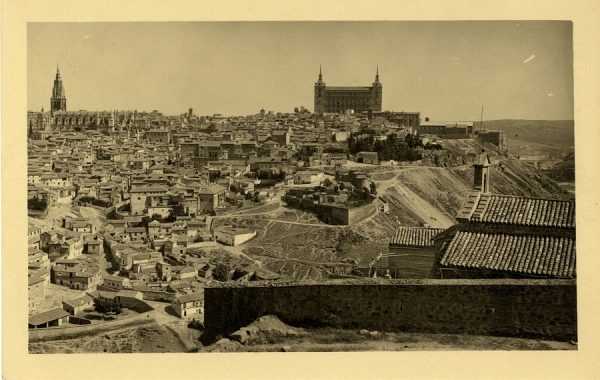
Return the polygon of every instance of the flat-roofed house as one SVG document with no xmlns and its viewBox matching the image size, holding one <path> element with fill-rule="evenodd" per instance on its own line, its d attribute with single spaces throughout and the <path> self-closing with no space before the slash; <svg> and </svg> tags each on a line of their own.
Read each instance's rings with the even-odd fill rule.
<svg viewBox="0 0 600 380">
<path fill-rule="evenodd" d="M 32 309 L 36 308 L 41 302 L 44 298 L 46 293 L 47 282 L 44 278 L 37 276 L 33 275 L 28 277 L 28 298 L 29 308 Z"/>
<path fill-rule="evenodd" d="M 72 315 L 76 315 L 81 313 L 86 310 L 94 307 L 94 299 L 86 293 L 80 296 L 69 300 L 62 301 L 62 308 L 67 312 Z"/>
<path fill-rule="evenodd" d="M 252 230 L 244 228 L 239 228 L 228 226 L 222 226 L 216 227 L 213 231 L 214 239 L 219 242 L 232 246 L 236 246 L 244 243 L 250 240 L 256 236 L 256 230 Z"/>
<path fill-rule="evenodd" d="M 376 165 L 379 164 L 378 153 L 376 152 L 358 152 L 356 155 L 356 162 L 361 163 L 372 164 Z"/>
<path fill-rule="evenodd" d="M 95 238 L 87 241 L 85 244 L 87 254 L 99 254 L 103 253 L 103 239 Z"/>
<path fill-rule="evenodd" d="M 102 284 L 104 287 L 108 287 L 116 290 L 120 290 L 127 286 L 130 282 L 129 279 L 123 277 L 108 275 L 110 274 L 103 274 L 102 277 Z"/>
<path fill-rule="evenodd" d="M 294 184 L 311 184 L 320 182 L 324 177 L 323 172 L 319 171 L 309 170 L 305 170 L 301 171 L 297 171 L 294 175 Z"/>
<path fill-rule="evenodd" d="M 181 318 L 188 318 L 197 317 L 203 314 L 204 298 L 203 292 L 196 292 L 188 294 L 176 296 L 173 302 L 173 308 L 176 314 Z"/>
<path fill-rule="evenodd" d="M 72 259 L 58 259 L 52 267 L 52 282 L 59 285 L 66 286 L 72 289 L 87 289 L 96 285 L 100 282 L 101 278 L 99 266 L 88 261 Z"/>
<path fill-rule="evenodd" d="M 197 210 L 198 214 L 203 214 L 210 213 L 214 211 L 225 202 L 225 200 L 227 189 L 221 185 L 213 184 L 214 185 L 203 186 L 197 191 L 198 197 L 198 201 Z"/>
<path fill-rule="evenodd" d="M 171 132 L 167 129 L 151 129 L 145 132 L 145 139 L 150 143 L 157 144 L 169 144 L 171 141 Z"/>
<path fill-rule="evenodd" d="M 130 189 L 130 193 L 131 215 L 140 215 L 144 213 L 148 206 L 148 197 L 155 196 L 162 196 L 166 195 L 167 190 L 165 187 L 158 185 L 143 185 L 139 186 L 135 186 Z"/>
</svg>

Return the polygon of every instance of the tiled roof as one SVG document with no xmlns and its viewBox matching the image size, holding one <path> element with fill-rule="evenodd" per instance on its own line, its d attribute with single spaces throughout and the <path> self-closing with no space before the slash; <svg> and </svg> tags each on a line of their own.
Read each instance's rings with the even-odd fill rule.
<svg viewBox="0 0 600 380">
<path fill-rule="evenodd" d="M 144 185 L 136 187 L 135 187 L 130 190 L 130 193 L 138 193 L 157 192 L 164 192 L 168 190 L 165 187 L 156 185 L 155 186 L 151 185 Z"/>
<path fill-rule="evenodd" d="M 203 194 L 216 194 L 227 190 L 226 188 L 220 185 L 216 184 L 211 184 L 213 185 L 206 186 L 199 190 L 198 193 Z"/>
<path fill-rule="evenodd" d="M 220 226 L 215 228 L 212 231 L 226 233 L 232 235 L 237 235 L 253 233 L 256 231 L 247 228 L 224 226 Z"/>
<path fill-rule="evenodd" d="M 38 276 L 33 275 L 28 277 L 28 286 L 34 285 L 40 282 L 44 281 L 44 279 Z"/>
<path fill-rule="evenodd" d="M 485 233 L 459 232 L 454 237 L 443 254 L 440 264 L 446 266 L 512 272 L 533 275 L 564 277 L 575 277 L 575 261 L 576 257 L 575 248 L 575 239 L 568 237 L 557 237 L 522 235 L 490 234 Z"/>
<path fill-rule="evenodd" d="M 86 294 L 82 294 L 84 295 L 75 298 L 63 301 L 62 302 L 72 307 L 76 307 L 87 304 L 93 299 L 90 295 Z"/>
<path fill-rule="evenodd" d="M 29 317 L 28 323 L 35 326 L 39 325 L 65 317 L 70 314 L 61 308 L 55 308 Z"/>
<path fill-rule="evenodd" d="M 390 241 L 390 245 L 420 247 L 428 247 L 433 246 L 433 237 L 444 230 L 443 229 L 423 227 L 400 227 L 396 232 Z"/>
<path fill-rule="evenodd" d="M 458 218 L 465 218 L 471 221 L 490 223 L 534 226 L 545 227 L 575 228 L 575 202 L 571 200 L 558 200 L 487 194 L 481 194 L 478 198 L 474 192 L 469 200 L 459 212 Z"/>
<path fill-rule="evenodd" d="M 125 232 L 128 233 L 145 233 L 146 231 L 147 230 L 143 227 L 129 227 L 131 228 L 127 228 Z"/>
<path fill-rule="evenodd" d="M 183 295 L 180 295 L 176 297 L 177 301 L 181 303 L 193 301 L 199 301 L 204 300 L 204 296 L 203 292 L 198 292 L 194 293 L 191 293 Z"/>
</svg>

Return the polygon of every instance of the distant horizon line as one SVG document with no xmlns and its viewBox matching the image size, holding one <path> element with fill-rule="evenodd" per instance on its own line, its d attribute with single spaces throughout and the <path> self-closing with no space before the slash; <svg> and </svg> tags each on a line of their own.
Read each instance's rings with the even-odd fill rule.
<svg viewBox="0 0 600 380">
<path fill-rule="evenodd" d="M 461 119 L 435 119 L 429 118 L 431 122 L 461 122 L 480 123 L 488 121 L 521 121 L 519 120 L 528 121 L 570 121 L 575 122 L 575 119 L 535 119 L 513 118 L 507 118 L 475 120 Z M 155 111 L 162 114 L 167 117 L 172 116 L 179 116 L 186 115 L 188 112 L 184 112 L 177 114 L 167 114 L 159 110 L 152 110 L 152 111 L 133 109 L 121 109 L 115 108 L 108 110 L 95 110 L 97 111 L 81 109 L 74 111 L 56 111 L 59 112 L 111 112 L 115 111 L 126 112 L 131 112 L 136 111 L 142 113 L 151 113 Z M 196 116 L 204 116 L 211 117 L 216 115 L 220 115 L 227 118 L 234 117 L 245 117 L 260 114 L 260 109 L 259 112 L 245 115 L 240 114 L 238 115 L 226 115 L 221 113 L 217 113 L 201 115 L 193 115 Z M 376 111 L 379 112 L 396 112 L 400 113 L 404 112 L 409 113 L 421 113 L 418 111 L 397 111 L 388 110 L 384 111 Z M 273 112 L 273 114 L 292 114 L 295 112 L 291 111 L 285 112 L 268 110 L 267 112 Z M 28 109 L 27 112 L 35 113 L 39 113 L 42 111 L 35 111 Z M 52 111 L 44 110 L 44 113 L 49 113 Z M 342 113 L 337 115 L 343 115 Z M 421 118 L 425 120 L 425 117 Z M 311 111 L 310 113 L 315 113 Z"/>
<path fill-rule="evenodd" d="M 115 109 L 95 110 L 91 110 L 81 109 L 77 110 L 57 111 L 58 112 L 105 112 L 122 111 L 131 112 L 135 111 L 143 113 L 151 113 L 155 111 L 161 113 L 165 116 L 179 116 L 187 114 L 187 112 L 182 112 L 178 114 L 168 114 L 156 109 L 150 111 L 126 108 L 125 109 L 113 108 Z M 483 122 L 490 121 L 501 121 L 505 120 L 510 121 L 520 120 L 533 121 L 574 121 L 574 119 L 542 119 L 536 118 L 532 119 L 524 118 L 510 118 L 503 118 L 483 119 Z M 194 116 L 211 116 L 220 115 L 226 117 L 242 117 L 260 114 L 260 109 L 258 112 L 251 114 L 247 114 L 227 115 L 220 113 L 205 114 L 201 115 L 197 114 Z M 433 119 L 429 117 L 430 121 L 436 121 L 440 122 L 444 121 L 451 122 L 466 122 L 481 123 L 480 119 L 476 120 L 460 119 Z M 419 111 L 401 111 L 388 110 L 384 111 L 376 111 L 383 113 L 387 112 L 408 113 L 422 113 Z M 284 114 L 290 114 L 295 113 L 292 111 L 286 111 L 286 112 L 270 110 L 265 110 L 266 112 L 270 112 Z M 28 109 L 27 112 L 35 113 L 39 113 L 42 111 L 36 111 Z M 45 113 L 50 113 L 50 110 L 44 110 Z M 315 114 L 311 110 L 310 113 Z"/>
</svg>

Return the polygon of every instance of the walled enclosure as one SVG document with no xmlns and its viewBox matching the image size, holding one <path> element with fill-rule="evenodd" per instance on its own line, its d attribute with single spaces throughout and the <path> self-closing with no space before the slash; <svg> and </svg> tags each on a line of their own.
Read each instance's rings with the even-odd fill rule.
<svg viewBox="0 0 600 380">
<path fill-rule="evenodd" d="M 574 280 L 515 280 L 511 279 L 469 280 L 388 280 L 367 279 L 363 280 L 339 280 L 317 285 L 296 283 L 238 285 L 225 283 L 220 287 L 205 288 L 205 314 L 206 338 L 210 339 L 219 335 L 227 335 L 248 324 L 263 315 L 276 315 L 283 321 L 293 326 L 308 327 L 326 326 L 343 328 L 372 329 L 383 331 L 417 331 L 421 332 L 540 337 L 555 339 L 577 339 L 576 285 Z"/>
</svg>

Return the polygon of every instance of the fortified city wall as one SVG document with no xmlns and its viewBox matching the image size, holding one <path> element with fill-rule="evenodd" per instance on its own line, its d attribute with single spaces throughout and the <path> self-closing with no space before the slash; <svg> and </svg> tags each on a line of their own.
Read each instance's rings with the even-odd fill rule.
<svg viewBox="0 0 600 380">
<path fill-rule="evenodd" d="M 205 289 L 205 313 L 204 320 L 207 337 L 229 334 L 253 321 L 263 315 L 276 315 L 284 322 L 294 326 L 307 327 L 327 326 L 332 327 L 414 332 L 444 333 L 539 337 L 557 339 L 577 339 L 577 323 L 576 285 L 574 280 L 517 280 L 513 279 L 467 280 L 418 280 L 352 279 L 318 284 L 288 283 L 229 284 L 225 283 Z"/>
</svg>

